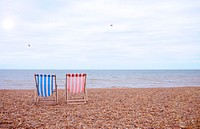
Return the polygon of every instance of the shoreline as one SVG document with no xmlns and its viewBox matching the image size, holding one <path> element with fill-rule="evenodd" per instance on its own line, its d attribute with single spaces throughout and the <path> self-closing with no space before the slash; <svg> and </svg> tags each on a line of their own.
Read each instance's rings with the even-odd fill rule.
<svg viewBox="0 0 200 129">
<path fill-rule="evenodd" d="M 200 86 L 200 85 L 198 86 L 176 86 L 172 87 L 174 86 L 159 87 L 127 87 L 129 86 L 125 87 L 118 87 L 112 86 L 114 87 L 106 87 L 108 88 L 102 87 L 103 88 L 99 87 L 94 88 L 96 87 L 88 88 L 86 89 L 166 89 L 170 88 L 168 89 L 179 88 L 199 88 Z M 35 87 L 31 89 L 27 89 L 21 88 L 23 89 L 17 88 L 18 89 L 7 88 L 9 89 L 4 88 L 0 89 L 0 91 L 3 90 L 35 90 Z M 65 90 L 65 87 L 60 88 L 59 86 L 58 89 L 59 90 Z"/>
<path fill-rule="evenodd" d="M 81 128 L 85 129 L 90 128 L 136 128 L 182 128 L 195 129 L 200 128 L 200 87 L 185 87 L 143 88 L 112 88 L 88 88 L 88 103 L 81 105 L 70 105 L 65 103 L 65 89 L 58 89 L 58 105 L 48 105 L 44 104 L 40 105 L 34 105 L 34 90 L 8 90 L 0 89 L 0 124 L 0 128 Z"/>
</svg>

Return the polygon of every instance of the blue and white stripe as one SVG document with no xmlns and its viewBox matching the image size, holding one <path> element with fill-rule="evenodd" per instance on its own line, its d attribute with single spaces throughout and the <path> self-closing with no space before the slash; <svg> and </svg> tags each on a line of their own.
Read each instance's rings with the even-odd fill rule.
<svg viewBox="0 0 200 129">
<path fill-rule="evenodd" d="M 53 92 L 54 80 L 52 80 L 56 77 L 53 75 L 44 75 L 40 74 L 42 75 L 37 74 L 36 76 L 37 86 L 38 96 L 46 97 L 50 96 Z"/>
</svg>

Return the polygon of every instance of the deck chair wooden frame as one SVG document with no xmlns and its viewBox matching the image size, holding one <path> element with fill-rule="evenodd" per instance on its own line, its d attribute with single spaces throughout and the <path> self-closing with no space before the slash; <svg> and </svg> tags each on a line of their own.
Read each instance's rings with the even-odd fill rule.
<svg viewBox="0 0 200 129">
<path fill-rule="evenodd" d="M 36 82 L 35 93 L 35 104 L 39 103 L 40 101 L 44 102 L 46 101 L 50 102 L 54 102 L 56 105 L 58 102 L 58 92 L 56 80 L 56 75 L 36 74 L 34 74 L 35 84 Z"/>
<path fill-rule="evenodd" d="M 82 104 L 86 103 L 88 99 L 87 97 L 86 80 L 87 75 L 85 74 L 66 74 L 66 81 L 65 85 L 66 93 L 66 102 L 69 104 Z"/>
</svg>

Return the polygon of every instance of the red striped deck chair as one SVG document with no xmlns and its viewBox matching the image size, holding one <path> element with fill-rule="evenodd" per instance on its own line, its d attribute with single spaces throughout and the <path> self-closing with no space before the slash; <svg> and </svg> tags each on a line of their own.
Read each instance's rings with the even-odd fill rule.
<svg viewBox="0 0 200 129">
<path fill-rule="evenodd" d="M 47 101 L 51 102 L 52 101 L 56 103 L 58 102 L 58 91 L 56 81 L 56 75 L 50 75 L 34 74 L 35 82 L 36 82 L 35 95 L 35 104 L 36 104 L 40 101 Z"/>
<path fill-rule="evenodd" d="M 66 82 L 65 86 L 66 90 L 66 102 L 69 104 L 79 104 L 86 103 L 87 99 L 87 95 L 86 82 L 86 74 L 66 74 Z"/>
</svg>

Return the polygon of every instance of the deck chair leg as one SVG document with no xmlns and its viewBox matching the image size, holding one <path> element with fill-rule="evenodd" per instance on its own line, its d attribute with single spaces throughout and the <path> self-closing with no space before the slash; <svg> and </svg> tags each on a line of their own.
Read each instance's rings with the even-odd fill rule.
<svg viewBox="0 0 200 129">
<path fill-rule="evenodd" d="M 36 96 L 35 101 L 35 105 L 39 102 L 39 98 L 40 97 Z"/>
<path fill-rule="evenodd" d="M 66 95 L 67 99 L 66 100 L 70 99 L 69 98 L 68 94 L 69 95 L 67 91 L 67 96 Z"/>
<path fill-rule="evenodd" d="M 58 103 L 58 90 L 56 93 L 56 103 Z"/>
<path fill-rule="evenodd" d="M 56 91 L 56 103 L 58 103 L 58 93 L 57 84 L 55 89 Z"/>
<path fill-rule="evenodd" d="M 35 86 L 35 94 L 34 97 L 35 95 L 34 99 L 36 105 L 37 102 L 37 88 Z"/>
<path fill-rule="evenodd" d="M 65 100 L 67 100 L 67 84 L 65 82 Z"/>
<path fill-rule="evenodd" d="M 86 102 L 88 100 L 87 91 L 87 89 L 85 93 L 86 97 Z"/>
</svg>

